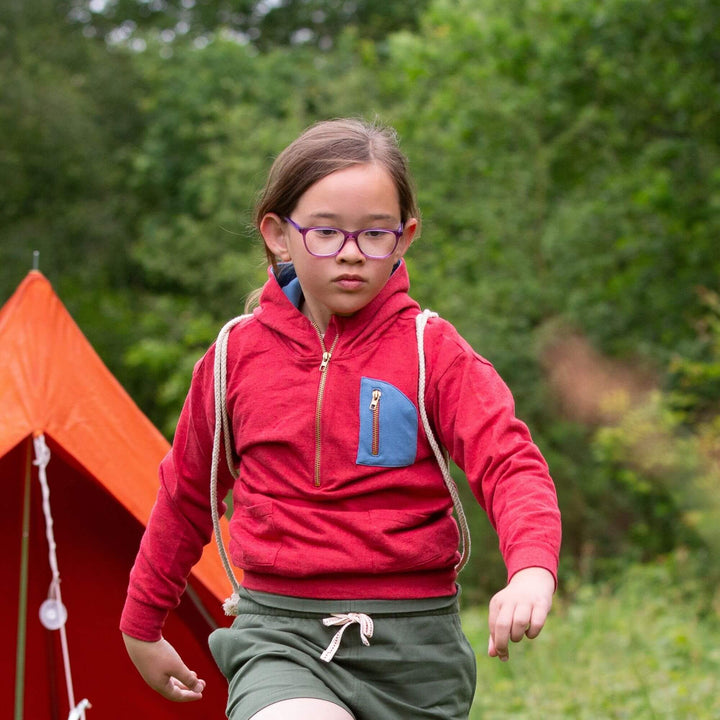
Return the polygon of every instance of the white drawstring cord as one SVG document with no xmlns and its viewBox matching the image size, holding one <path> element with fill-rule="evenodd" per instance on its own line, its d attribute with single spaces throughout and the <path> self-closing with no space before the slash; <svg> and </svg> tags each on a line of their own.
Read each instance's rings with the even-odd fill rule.
<svg viewBox="0 0 720 720">
<path fill-rule="evenodd" d="M 366 646 L 370 645 L 369 638 L 373 637 L 374 627 L 374 623 L 370 616 L 363 613 L 349 612 L 351 613 L 333 613 L 331 617 L 322 619 L 323 624 L 328 627 L 340 625 L 341 627 L 332 639 L 329 645 L 321 655 L 321 659 L 326 662 L 330 662 L 332 660 L 340 646 L 344 632 L 351 625 L 357 623 L 359 627 L 361 641 Z"/>
</svg>

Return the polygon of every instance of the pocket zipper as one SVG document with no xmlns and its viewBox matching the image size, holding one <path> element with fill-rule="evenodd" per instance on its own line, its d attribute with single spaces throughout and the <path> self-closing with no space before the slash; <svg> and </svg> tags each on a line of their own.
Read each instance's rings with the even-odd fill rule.
<svg viewBox="0 0 720 720">
<path fill-rule="evenodd" d="M 323 334 L 315 323 L 311 321 L 318 335 L 322 351 L 322 356 L 321 363 L 319 367 L 320 375 L 320 380 L 317 395 L 315 417 L 315 453 L 314 476 L 314 487 L 321 487 L 321 479 L 320 475 L 321 465 L 321 420 L 323 403 L 327 378 L 328 366 L 340 336 L 336 335 L 329 350 L 326 347 Z"/>
<path fill-rule="evenodd" d="M 374 389 L 369 407 L 372 413 L 372 435 L 371 454 L 375 456 L 379 455 L 379 441 L 380 429 L 379 425 L 380 413 L 380 409 L 379 405 L 382 392 L 378 389 Z"/>
</svg>

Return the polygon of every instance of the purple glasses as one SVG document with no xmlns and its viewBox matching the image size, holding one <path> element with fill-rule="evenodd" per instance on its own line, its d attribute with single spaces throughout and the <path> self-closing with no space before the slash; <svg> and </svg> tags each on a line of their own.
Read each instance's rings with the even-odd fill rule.
<svg viewBox="0 0 720 720">
<path fill-rule="evenodd" d="M 396 230 L 390 230 L 383 228 L 369 228 L 351 232 L 327 226 L 301 227 L 290 218 L 283 218 L 294 227 L 302 236 L 306 251 L 316 257 L 334 257 L 340 252 L 350 238 L 354 239 L 360 251 L 367 259 L 381 259 L 389 257 L 394 251 L 403 233 L 403 224 Z"/>
</svg>

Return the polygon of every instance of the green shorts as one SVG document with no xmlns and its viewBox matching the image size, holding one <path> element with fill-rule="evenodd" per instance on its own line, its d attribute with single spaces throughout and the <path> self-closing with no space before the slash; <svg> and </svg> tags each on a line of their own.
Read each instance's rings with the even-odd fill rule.
<svg viewBox="0 0 720 720">
<path fill-rule="evenodd" d="M 242 590 L 238 615 L 231 627 L 214 631 L 208 639 L 213 656 L 229 683 L 227 715 L 230 720 L 247 720 L 269 704 L 300 697 L 328 700 L 347 710 L 357 720 L 467 720 L 476 684 L 475 655 L 460 626 L 457 596 L 414 600 L 376 600 L 330 601 L 294 598 Z"/>
</svg>

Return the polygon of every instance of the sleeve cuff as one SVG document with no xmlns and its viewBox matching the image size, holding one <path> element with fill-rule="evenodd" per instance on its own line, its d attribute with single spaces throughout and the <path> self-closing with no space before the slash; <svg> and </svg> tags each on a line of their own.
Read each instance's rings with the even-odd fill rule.
<svg viewBox="0 0 720 720">
<path fill-rule="evenodd" d="M 125 634 L 142 641 L 153 642 L 160 640 L 162 636 L 162 629 L 168 614 L 167 610 L 150 606 L 135 599 L 128 595 L 125 602 L 120 622 L 120 630 Z"/>
<path fill-rule="evenodd" d="M 519 548 L 513 552 L 512 557 L 508 558 L 506 562 L 507 572 L 507 581 L 509 582 L 516 573 L 522 570 L 532 567 L 539 567 L 547 570 L 553 576 L 555 583 L 555 587 L 557 590 L 558 578 L 558 557 L 556 553 L 550 550 L 534 548 Z"/>
</svg>

